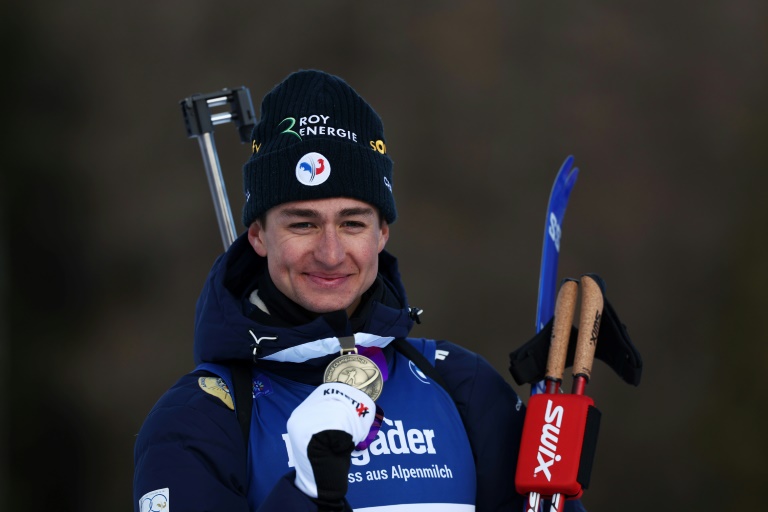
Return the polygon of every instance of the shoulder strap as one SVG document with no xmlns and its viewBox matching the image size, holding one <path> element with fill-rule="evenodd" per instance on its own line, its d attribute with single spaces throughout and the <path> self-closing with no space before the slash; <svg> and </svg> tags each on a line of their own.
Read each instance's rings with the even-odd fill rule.
<svg viewBox="0 0 768 512">
<path fill-rule="evenodd" d="M 437 383 L 444 389 L 450 393 L 443 379 L 432 363 L 415 347 L 405 339 L 401 338 L 397 338 L 392 343 L 395 349 L 411 361 L 428 377 Z"/>
<path fill-rule="evenodd" d="M 233 396 L 235 403 L 235 409 L 237 414 L 237 418 L 241 428 L 245 445 L 248 446 L 249 442 L 250 427 L 253 403 L 252 378 L 251 370 L 252 364 L 250 361 L 242 361 L 234 361 L 230 366 L 234 390 L 233 391 Z"/>
</svg>

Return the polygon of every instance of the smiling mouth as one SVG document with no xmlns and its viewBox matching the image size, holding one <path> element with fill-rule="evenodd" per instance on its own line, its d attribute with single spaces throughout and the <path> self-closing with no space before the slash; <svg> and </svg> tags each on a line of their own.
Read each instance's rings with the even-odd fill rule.
<svg viewBox="0 0 768 512">
<path fill-rule="evenodd" d="M 315 274 L 308 273 L 304 275 L 306 275 L 310 280 L 321 283 L 325 283 L 330 284 L 344 280 L 350 276 L 348 275 L 343 275 L 327 276 Z"/>
</svg>

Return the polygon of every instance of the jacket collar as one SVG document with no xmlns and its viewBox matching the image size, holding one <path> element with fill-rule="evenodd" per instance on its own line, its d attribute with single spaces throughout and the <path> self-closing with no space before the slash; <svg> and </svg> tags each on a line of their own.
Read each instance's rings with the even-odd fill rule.
<svg viewBox="0 0 768 512">
<path fill-rule="evenodd" d="M 215 263 L 197 303 L 195 329 L 195 362 L 220 362 L 245 359 L 299 363 L 321 363 L 324 359 L 338 355 L 340 348 L 337 338 L 352 334 L 361 346 L 385 346 L 393 339 L 407 336 L 413 325 L 413 320 L 397 266 L 397 260 L 384 250 L 379 256 L 379 286 L 373 288 L 350 320 L 343 311 L 301 318 L 286 313 L 271 320 L 243 306 L 251 303 L 247 299 L 253 289 L 259 288 L 266 271 L 266 259 L 255 254 L 245 234 L 239 237 L 226 253 L 220 256 Z M 268 293 L 265 302 L 282 300 Z"/>
</svg>

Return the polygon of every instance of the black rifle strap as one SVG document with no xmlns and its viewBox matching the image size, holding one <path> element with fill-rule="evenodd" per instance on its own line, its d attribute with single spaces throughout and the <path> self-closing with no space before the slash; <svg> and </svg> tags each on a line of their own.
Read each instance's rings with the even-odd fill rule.
<svg viewBox="0 0 768 512">
<path fill-rule="evenodd" d="M 424 355 L 410 343 L 404 339 L 400 338 L 394 340 L 392 343 L 395 349 L 402 354 L 408 359 L 412 361 L 426 376 L 430 378 L 438 384 L 450 394 L 450 392 L 446 386 L 445 382 L 437 371 L 434 365 L 430 363 Z"/>
<path fill-rule="evenodd" d="M 233 362 L 230 366 L 234 388 L 233 393 L 237 418 L 241 428 L 245 445 L 248 446 L 249 442 L 250 424 L 253 405 L 252 375 L 251 370 L 253 365 L 250 361 L 242 360 Z"/>
</svg>

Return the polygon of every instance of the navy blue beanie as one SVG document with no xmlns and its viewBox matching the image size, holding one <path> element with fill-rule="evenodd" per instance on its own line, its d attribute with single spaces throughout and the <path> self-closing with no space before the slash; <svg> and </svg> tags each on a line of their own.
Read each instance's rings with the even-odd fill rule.
<svg viewBox="0 0 768 512">
<path fill-rule="evenodd" d="M 272 207 L 291 201 L 344 197 L 361 200 L 378 208 L 383 218 L 390 224 L 397 218 L 393 192 L 392 161 L 387 154 L 382 122 L 374 110 L 341 78 L 320 71 L 305 70 L 293 73 L 266 95 L 262 101 L 260 118 L 252 133 L 253 154 L 243 167 L 245 200 L 243 222 L 246 227 Z"/>
</svg>

